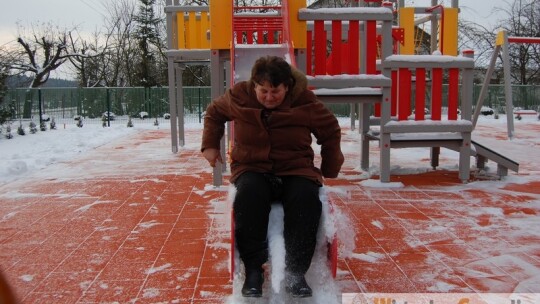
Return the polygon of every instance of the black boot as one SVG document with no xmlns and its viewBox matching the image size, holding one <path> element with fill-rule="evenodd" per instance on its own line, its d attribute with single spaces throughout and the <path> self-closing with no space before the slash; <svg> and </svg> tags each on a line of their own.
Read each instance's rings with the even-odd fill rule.
<svg viewBox="0 0 540 304">
<path fill-rule="evenodd" d="M 245 280 L 244 284 L 242 288 L 242 295 L 245 297 L 262 297 L 262 287 L 264 280 L 264 273 L 262 268 L 246 269 L 245 274 Z"/>
<path fill-rule="evenodd" d="M 304 275 L 288 275 L 286 279 L 286 291 L 291 294 L 295 298 L 303 298 L 312 296 L 312 290 L 307 283 L 305 279 Z"/>
</svg>

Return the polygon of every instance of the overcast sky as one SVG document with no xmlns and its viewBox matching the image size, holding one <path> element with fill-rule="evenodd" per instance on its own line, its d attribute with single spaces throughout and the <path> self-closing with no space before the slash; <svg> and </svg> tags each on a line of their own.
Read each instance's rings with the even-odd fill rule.
<svg viewBox="0 0 540 304">
<path fill-rule="evenodd" d="M 56 25 L 70 29 L 77 26 L 83 30 L 91 32 L 102 23 L 104 11 L 102 3 L 115 0 L 0 0 L 1 5 L 0 14 L 0 45 L 14 40 L 17 35 L 17 22 L 26 27 L 35 22 L 51 22 Z"/>
</svg>

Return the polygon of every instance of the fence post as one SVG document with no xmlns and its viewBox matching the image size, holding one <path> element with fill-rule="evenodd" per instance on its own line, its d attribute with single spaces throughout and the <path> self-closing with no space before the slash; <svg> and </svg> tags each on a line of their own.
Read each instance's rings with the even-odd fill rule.
<svg viewBox="0 0 540 304">
<path fill-rule="evenodd" d="M 106 90 L 106 95 L 107 113 L 107 126 L 110 127 L 110 116 L 111 112 L 110 95 L 110 88 L 107 87 Z"/>
<path fill-rule="evenodd" d="M 201 109 L 202 111 L 201 94 L 201 88 L 199 85 L 198 90 L 198 105 L 199 119 L 199 123 L 201 123 L 202 113 Z"/>
<path fill-rule="evenodd" d="M 39 116 L 39 122 L 40 126 L 42 122 L 42 110 L 43 106 L 42 97 L 42 93 L 41 88 L 38 88 L 38 98 Z"/>
</svg>

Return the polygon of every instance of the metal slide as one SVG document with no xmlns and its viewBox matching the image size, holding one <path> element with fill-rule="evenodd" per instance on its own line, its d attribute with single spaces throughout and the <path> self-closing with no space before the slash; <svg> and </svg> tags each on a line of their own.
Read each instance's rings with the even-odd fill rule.
<svg viewBox="0 0 540 304">
<path fill-rule="evenodd" d="M 296 62 L 290 34 L 289 7 L 287 0 L 283 0 L 281 4 L 281 20 L 278 21 L 269 19 L 266 19 L 262 14 L 257 22 L 247 22 L 254 26 L 257 24 L 264 26 L 266 24 L 280 25 L 281 37 L 279 43 L 273 44 L 240 44 L 233 41 L 231 52 L 231 61 L 233 75 L 232 80 L 233 84 L 239 81 L 248 80 L 251 75 L 251 68 L 257 59 L 263 56 L 278 56 L 283 58 L 292 65 L 296 67 Z M 245 19 L 238 23 L 240 28 L 245 25 Z M 234 30 L 236 31 L 236 21 L 233 21 Z"/>
<path fill-rule="evenodd" d="M 250 79 L 251 68 L 257 59 L 263 56 L 277 56 L 285 58 L 288 62 L 292 62 L 288 59 L 289 55 L 289 49 L 288 45 L 284 43 L 285 44 L 254 44 L 235 44 L 233 52 L 233 83 Z"/>
<path fill-rule="evenodd" d="M 233 43 L 231 51 L 232 85 L 238 82 L 249 80 L 251 73 L 251 69 L 256 60 L 263 56 L 276 56 L 284 58 L 291 65 L 296 67 L 294 55 L 294 51 L 291 45 L 288 20 L 288 14 L 281 12 L 283 28 L 282 26 L 283 43 L 275 44 L 241 44 Z M 329 261 L 330 271 L 333 278 L 335 278 L 337 273 L 338 247 L 338 240 L 336 234 L 334 237 L 328 240 L 327 249 L 327 254 Z M 234 237 L 234 214 L 230 213 L 232 217 L 231 221 L 232 225 L 231 230 L 231 259 L 230 263 L 231 279 L 234 279 L 234 275 L 238 271 L 236 265 L 239 265 L 239 257 L 236 251 Z M 230 145 L 234 144 L 234 124 L 230 123 Z M 329 200 L 329 213 L 333 214 L 332 200 Z"/>
</svg>

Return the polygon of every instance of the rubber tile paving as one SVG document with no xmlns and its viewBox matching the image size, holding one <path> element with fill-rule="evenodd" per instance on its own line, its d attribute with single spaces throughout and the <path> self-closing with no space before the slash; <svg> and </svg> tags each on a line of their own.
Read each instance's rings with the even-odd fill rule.
<svg viewBox="0 0 540 304">
<path fill-rule="evenodd" d="M 219 189 L 212 186 L 212 172 L 199 153 L 200 129 L 187 129 L 186 144 L 177 154 L 170 152 L 170 133 L 165 130 L 150 130 L 97 149 L 70 161 L 52 165 L 50 169 L 35 173 L 30 180 L 12 182 L 0 188 L 0 268 L 21 303 L 235 303 L 242 300 L 229 272 L 230 250 L 230 211 L 227 182 Z M 521 184 L 488 180 L 461 184 L 455 170 L 438 170 L 415 174 L 392 175 L 392 183 L 401 187 L 368 187 L 361 182 L 367 178 L 358 174 L 358 155 L 348 149 L 343 171 L 338 179 L 328 180 L 325 188 L 337 211 L 336 222 L 340 244 L 337 277 L 329 280 L 335 287 L 335 302 L 339 303 L 341 293 L 377 292 L 415 293 L 473 293 L 540 292 L 540 180 Z M 316 292 L 324 283 L 307 276 L 315 292 L 314 298 L 297 303 L 323 302 Z M 344 145 L 354 145 L 357 135 L 354 131 L 344 129 Z M 377 147 L 371 147 L 372 161 L 376 163 Z M 532 166 L 524 168 L 525 175 L 536 174 Z M 265 293 L 270 289 L 266 282 Z"/>
</svg>

